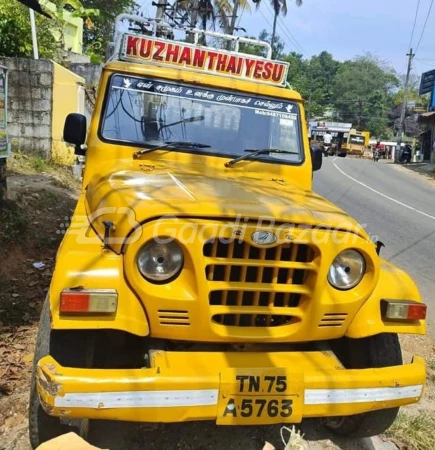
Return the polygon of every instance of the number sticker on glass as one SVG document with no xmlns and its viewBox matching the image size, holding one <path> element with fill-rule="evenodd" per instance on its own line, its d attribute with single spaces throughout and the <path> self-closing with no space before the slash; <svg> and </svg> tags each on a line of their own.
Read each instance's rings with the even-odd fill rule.
<svg viewBox="0 0 435 450">
<path fill-rule="evenodd" d="M 221 373 L 221 382 L 219 394 L 217 424 L 222 425 L 262 424 L 285 423 L 298 423 L 302 420 L 303 398 L 303 373 L 283 368 L 250 368 L 248 369 L 229 369 Z"/>
</svg>

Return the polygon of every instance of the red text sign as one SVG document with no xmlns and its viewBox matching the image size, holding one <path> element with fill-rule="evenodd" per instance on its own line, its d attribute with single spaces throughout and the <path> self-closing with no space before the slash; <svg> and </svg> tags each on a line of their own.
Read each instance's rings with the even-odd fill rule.
<svg viewBox="0 0 435 450">
<path fill-rule="evenodd" d="M 233 76 L 278 85 L 285 85 L 288 69 L 288 63 L 279 62 L 245 56 L 240 54 L 234 54 L 212 49 L 203 48 L 185 44 L 126 34 L 124 38 L 120 57 L 124 60 L 129 60 L 137 62 L 152 62 L 171 65 L 176 67 L 217 73 L 221 75 Z"/>
</svg>

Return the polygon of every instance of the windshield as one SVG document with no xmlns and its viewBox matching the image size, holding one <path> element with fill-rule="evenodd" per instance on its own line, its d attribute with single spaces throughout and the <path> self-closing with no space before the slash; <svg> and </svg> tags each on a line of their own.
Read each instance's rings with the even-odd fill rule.
<svg viewBox="0 0 435 450">
<path fill-rule="evenodd" d="M 258 159 L 293 164 L 302 162 L 303 156 L 300 135 L 299 107 L 296 103 L 265 97 L 244 95 L 220 90 L 199 88 L 192 85 L 184 85 L 140 77 L 128 77 L 121 75 L 114 75 L 111 80 L 101 127 L 101 136 L 105 141 L 120 142 L 143 147 L 161 145 L 169 141 L 187 141 L 211 146 L 207 148 L 188 148 L 176 151 L 231 157 L 235 157 L 245 154 L 245 149 L 278 149 L 291 151 L 297 154 L 270 153 L 258 156 Z"/>
</svg>

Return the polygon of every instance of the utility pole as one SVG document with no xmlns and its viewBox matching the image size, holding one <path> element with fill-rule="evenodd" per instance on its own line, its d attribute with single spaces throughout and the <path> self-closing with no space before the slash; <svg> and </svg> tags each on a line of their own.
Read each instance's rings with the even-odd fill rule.
<svg viewBox="0 0 435 450">
<path fill-rule="evenodd" d="M 399 125 L 399 128 L 397 136 L 397 144 L 394 159 L 397 164 L 399 162 L 401 151 L 401 146 L 403 135 L 404 123 L 406 111 L 408 95 L 409 84 L 410 74 L 412 67 L 412 60 L 415 55 L 411 48 L 409 53 L 405 56 L 408 56 L 408 65 L 404 88 L 403 101 Z"/>
<path fill-rule="evenodd" d="M 158 0 L 158 2 L 156 3 L 151 3 L 157 7 L 156 11 L 156 15 L 155 17 L 159 22 L 164 21 L 167 4 L 167 0 Z M 161 36 L 162 33 L 164 36 L 164 28 L 157 26 L 157 36 Z"/>
<path fill-rule="evenodd" d="M 36 30 L 36 26 L 35 19 L 34 10 L 30 8 L 29 7 L 30 18 L 31 28 L 32 42 L 34 59 L 39 59 L 38 46 Z"/>
<path fill-rule="evenodd" d="M 234 0 L 233 5 L 234 3 L 232 14 L 230 23 L 229 28 L 228 30 L 225 30 L 225 32 L 231 35 L 233 35 L 235 28 L 237 17 L 238 11 L 240 4 L 239 0 Z"/>
</svg>

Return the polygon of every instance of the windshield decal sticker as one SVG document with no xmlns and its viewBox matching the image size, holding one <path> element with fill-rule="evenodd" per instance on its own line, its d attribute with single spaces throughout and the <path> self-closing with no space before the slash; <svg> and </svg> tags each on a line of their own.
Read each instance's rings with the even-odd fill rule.
<svg viewBox="0 0 435 450">
<path fill-rule="evenodd" d="M 217 104 L 230 105 L 236 105 L 255 109 L 255 114 L 262 114 L 262 112 L 273 111 L 286 114 L 279 117 L 292 117 L 298 115 L 292 112 L 297 112 L 296 105 L 290 103 L 276 102 L 272 100 L 255 98 L 247 96 L 224 93 L 218 91 L 214 92 L 209 90 L 199 88 L 187 87 L 153 80 L 153 81 L 140 78 L 122 78 L 116 75 L 111 85 L 115 89 L 125 89 L 129 91 L 135 91 L 181 97 L 182 98 L 192 98 L 200 100 L 207 101 Z"/>
<path fill-rule="evenodd" d="M 279 117 L 285 119 L 291 119 L 295 120 L 298 116 L 295 114 L 290 114 L 283 112 L 267 111 L 263 110 L 255 109 L 255 114 L 260 115 L 272 117 Z"/>
<path fill-rule="evenodd" d="M 180 68 L 205 71 L 230 76 L 258 81 L 281 86 L 286 83 L 289 64 L 284 62 L 272 61 L 249 55 L 235 55 L 224 51 L 199 47 L 183 43 L 175 43 L 147 37 L 125 34 L 123 38 L 123 43 L 120 58 L 122 60 L 138 62 L 152 62 L 174 66 Z"/>
</svg>

